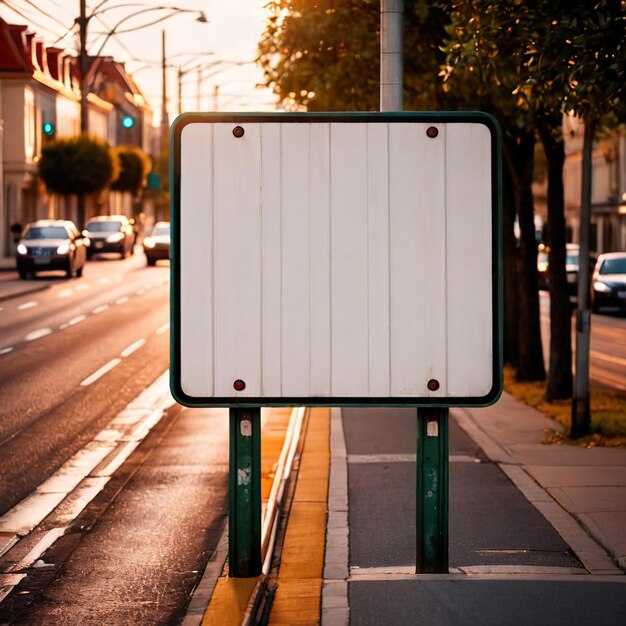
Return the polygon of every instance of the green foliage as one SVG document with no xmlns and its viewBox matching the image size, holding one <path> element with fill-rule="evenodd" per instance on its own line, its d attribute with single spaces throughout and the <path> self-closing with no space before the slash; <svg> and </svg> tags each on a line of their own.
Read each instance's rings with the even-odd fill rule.
<svg viewBox="0 0 626 626">
<path fill-rule="evenodd" d="M 49 192 L 65 195 L 77 194 L 81 195 L 99 192 L 110 184 L 117 176 L 119 172 L 119 161 L 117 156 L 106 143 L 96 138 L 82 135 L 78 137 L 59 139 L 48 144 L 42 149 L 42 154 L 39 163 L 39 173 Z"/>
<path fill-rule="evenodd" d="M 444 49 L 447 55 L 447 64 L 442 76 L 449 81 L 456 75 L 449 88 L 475 90 L 479 97 L 488 95 L 502 111 L 509 111 L 519 124 L 521 115 L 554 114 L 573 111 L 582 116 L 591 112 L 596 120 L 612 111 L 624 119 L 624 86 L 626 82 L 626 3 L 622 0 L 539 0 L 532 2 L 517 0 L 452 0 L 451 5 L 451 23 L 448 27 Z"/>
<path fill-rule="evenodd" d="M 125 191 L 130 192 L 134 195 L 138 195 L 141 189 L 147 186 L 146 178 L 151 169 L 151 161 L 147 154 L 139 147 L 130 145 L 124 145 L 116 149 L 120 164 L 120 172 L 118 177 L 111 185 L 111 189 L 118 191 Z"/>
<path fill-rule="evenodd" d="M 270 17 L 259 47 L 261 65 L 265 73 L 265 85 L 273 87 L 283 107 L 289 110 L 305 107 L 310 111 L 339 110 L 379 110 L 379 81 L 380 1 L 375 0 L 274 0 L 269 3 Z M 437 101 L 441 92 L 437 75 L 443 57 L 439 47 L 445 21 L 445 2 L 420 1 L 405 4 L 405 18 L 404 53 L 406 72 L 405 89 L 405 109 L 437 108 Z"/>
</svg>

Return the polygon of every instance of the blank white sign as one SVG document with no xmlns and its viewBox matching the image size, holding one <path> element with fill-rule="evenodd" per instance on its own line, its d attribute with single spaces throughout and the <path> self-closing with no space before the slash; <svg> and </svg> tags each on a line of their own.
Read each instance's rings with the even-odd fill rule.
<svg viewBox="0 0 626 626">
<path fill-rule="evenodd" d="M 226 404 L 439 404 L 447 406 L 490 403 L 499 395 L 498 248 L 497 180 L 495 126 L 487 116 L 367 115 L 290 116 L 285 114 L 213 116 L 206 114 L 179 118 L 174 130 L 174 187 L 172 219 L 174 225 L 172 387 L 177 399 L 187 405 Z M 246 387 L 237 391 L 235 381 L 243 381 Z M 237 126 L 244 130 L 240 138 L 233 131 Z"/>
</svg>

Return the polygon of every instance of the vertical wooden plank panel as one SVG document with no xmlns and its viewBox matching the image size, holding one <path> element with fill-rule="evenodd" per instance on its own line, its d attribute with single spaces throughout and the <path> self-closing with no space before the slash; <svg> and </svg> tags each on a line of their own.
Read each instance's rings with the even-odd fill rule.
<svg viewBox="0 0 626 626">
<path fill-rule="evenodd" d="M 311 201 L 310 208 L 310 235 L 311 315 L 310 362 L 311 366 L 310 379 L 310 395 L 317 397 L 329 397 L 331 390 L 331 305 L 330 282 L 330 147 L 330 127 L 329 123 L 319 124 L 313 123 L 310 127 L 310 180 L 309 184 Z"/>
<path fill-rule="evenodd" d="M 233 124 L 216 124 L 214 130 L 214 199 L 215 248 L 214 271 L 215 292 L 220 299 L 215 304 L 215 388 L 217 396 L 259 396 L 261 375 L 260 339 L 261 335 L 261 305 L 260 288 L 261 284 L 260 215 L 260 128 L 258 124 L 244 124 L 245 136 L 236 139 L 232 132 Z M 246 384 L 245 391 L 236 393 L 233 388 L 233 381 L 241 378 Z"/>
<path fill-rule="evenodd" d="M 369 381 L 368 368 L 368 267 L 367 260 L 368 248 L 367 187 L 367 164 L 366 125 L 357 123 L 345 124 L 337 123 L 331 127 L 331 220 L 332 226 L 331 235 L 332 361 L 332 392 L 335 397 L 363 395 L 367 390 Z"/>
<path fill-rule="evenodd" d="M 262 213 L 262 382 L 262 394 L 266 397 L 278 397 L 282 396 L 281 377 L 281 296 L 282 274 L 281 247 L 282 236 L 281 213 L 281 124 L 262 124 L 261 129 L 261 191 Z"/>
<path fill-rule="evenodd" d="M 213 396 L 213 319 L 212 296 L 213 257 L 211 247 L 213 236 L 213 156 L 212 146 L 213 134 L 211 124 L 193 124 L 184 128 L 181 134 L 180 238 L 183 244 L 180 248 L 180 318 L 181 382 L 183 391 L 191 397 Z"/>
<path fill-rule="evenodd" d="M 431 139 L 426 135 L 427 124 L 392 124 L 390 128 L 390 191 L 391 272 L 391 391 L 393 396 L 445 396 L 446 365 L 445 282 L 445 255 L 443 250 L 445 229 L 444 126 L 439 124 L 439 138 Z M 426 385 L 431 378 L 437 379 L 441 386 L 437 392 L 430 392 Z"/>
<path fill-rule="evenodd" d="M 282 387 L 291 396 L 308 396 L 310 391 L 310 232 L 309 228 L 310 218 L 309 159 L 310 129 L 308 124 L 293 123 L 282 126 L 282 209 Z"/>
<path fill-rule="evenodd" d="M 388 124 L 369 124 L 367 128 L 367 198 L 369 269 L 368 273 L 369 335 L 369 395 L 376 397 L 388 397 L 390 392 L 389 296 L 389 184 L 388 149 Z"/>
<path fill-rule="evenodd" d="M 447 227 L 448 251 L 448 332 L 449 390 L 451 395 L 480 397 L 491 390 L 493 354 L 491 264 L 492 254 L 490 133 L 488 128 L 480 124 L 449 124 L 447 139 L 448 222 Z"/>
</svg>

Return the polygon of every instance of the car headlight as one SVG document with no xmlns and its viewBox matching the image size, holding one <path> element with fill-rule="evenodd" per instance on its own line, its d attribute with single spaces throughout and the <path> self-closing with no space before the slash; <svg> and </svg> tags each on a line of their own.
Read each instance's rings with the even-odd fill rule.
<svg viewBox="0 0 626 626">
<path fill-rule="evenodd" d="M 148 237 L 146 237 L 143 243 L 144 247 L 149 248 L 154 248 L 155 246 L 155 242 L 152 238 Z"/>
<path fill-rule="evenodd" d="M 541 272 L 547 272 L 548 267 L 548 263 L 543 262 L 539 262 L 538 265 L 538 271 Z"/>
<path fill-rule="evenodd" d="M 120 232 L 112 234 L 108 237 L 107 237 L 106 241 L 109 243 L 114 243 L 119 242 L 124 239 L 124 234 Z"/>
<path fill-rule="evenodd" d="M 600 281 L 595 281 L 593 286 L 595 291 L 603 293 L 607 293 L 612 292 L 612 288 L 608 285 Z"/>
<path fill-rule="evenodd" d="M 25 245 L 20 243 L 19 245 L 18 243 L 17 250 L 18 254 L 20 254 L 24 255 L 28 253 L 28 249 L 27 248 Z"/>
<path fill-rule="evenodd" d="M 65 243 L 67 244 L 62 244 L 57 248 L 56 253 L 60 255 L 64 255 L 68 253 L 70 250 L 70 244 Z"/>
</svg>

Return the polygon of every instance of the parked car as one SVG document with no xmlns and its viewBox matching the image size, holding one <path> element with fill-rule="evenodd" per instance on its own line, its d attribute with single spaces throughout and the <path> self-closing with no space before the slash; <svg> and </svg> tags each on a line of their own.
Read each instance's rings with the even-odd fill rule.
<svg viewBox="0 0 626 626">
<path fill-rule="evenodd" d="M 579 264 L 579 244 L 569 243 L 566 246 L 566 271 L 567 289 L 570 300 L 576 300 L 577 296 Z M 541 243 L 538 249 L 537 264 L 537 269 L 539 289 L 548 290 L 549 286 L 548 268 L 549 266 L 549 248 Z M 590 252 L 590 274 L 596 262 L 597 258 L 596 253 Z"/>
<path fill-rule="evenodd" d="M 147 260 L 148 266 L 154 266 L 157 260 L 166 260 L 170 258 L 170 222 L 162 221 L 156 223 L 148 236 L 143 239 L 143 247 Z"/>
<path fill-rule="evenodd" d="M 68 278 L 81 277 L 86 259 L 86 241 L 74 223 L 67 220 L 39 220 L 27 225 L 17 246 L 16 264 L 20 278 L 25 279 L 29 275 L 41 271 L 60 270 L 65 271 Z"/>
<path fill-rule="evenodd" d="M 626 313 L 626 252 L 613 252 L 599 255 L 592 277 L 592 311 L 597 312 L 604 307 L 612 307 Z"/>
<path fill-rule="evenodd" d="M 133 248 L 135 237 L 132 225 L 126 216 L 118 215 L 97 216 L 89 220 L 82 233 L 89 239 L 89 246 L 87 252 L 88 259 L 94 254 L 108 252 L 119 253 L 123 259 L 129 254 L 133 254 Z"/>
</svg>

